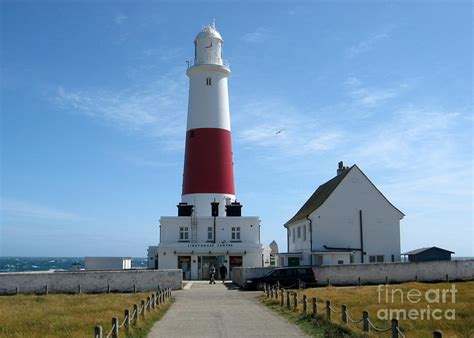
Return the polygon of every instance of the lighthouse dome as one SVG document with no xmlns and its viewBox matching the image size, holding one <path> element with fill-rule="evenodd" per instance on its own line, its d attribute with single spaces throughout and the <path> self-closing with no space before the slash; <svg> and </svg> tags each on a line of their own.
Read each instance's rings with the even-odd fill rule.
<svg viewBox="0 0 474 338">
<path fill-rule="evenodd" d="M 219 41 L 223 41 L 223 40 L 219 32 L 216 30 L 214 25 L 212 24 L 213 25 L 204 26 L 201 31 L 201 32 L 198 33 L 195 39 L 195 41 L 203 39 L 211 38 L 221 40 Z"/>
</svg>

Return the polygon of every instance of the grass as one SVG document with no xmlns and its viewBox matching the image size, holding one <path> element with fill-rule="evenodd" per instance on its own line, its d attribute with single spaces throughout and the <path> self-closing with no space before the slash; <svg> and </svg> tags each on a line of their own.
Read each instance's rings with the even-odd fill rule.
<svg viewBox="0 0 474 338">
<path fill-rule="evenodd" d="M 371 322 L 379 328 L 386 328 L 390 326 L 390 320 L 382 318 L 389 313 L 390 309 L 413 311 L 418 314 L 418 319 L 403 318 L 402 313 L 399 319 L 399 325 L 404 333 L 413 337 L 432 337 L 433 330 L 442 330 L 446 337 L 474 337 L 474 282 L 460 282 L 456 283 L 409 283 L 381 286 L 379 291 L 379 286 L 347 287 L 335 287 L 313 288 L 298 291 L 299 304 L 297 313 L 302 313 L 301 299 L 304 293 L 308 298 L 308 311 L 311 311 L 311 297 L 317 297 L 319 313 L 325 316 L 325 300 L 331 300 L 332 308 L 340 313 L 342 304 L 346 304 L 351 318 L 358 320 L 362 318 L 362 311 L 368 311 Z M 333 314 L 332 323 L 337 328 L 349 328 L 353 335 L 362 335 L 362 324 L 342 324 L 341 314 Z M 452 293 L 446 291 L 451 289 L 453 284 L 456 286 L 455 303 L 452 302 Z M 432 317 L 434 309 L 440 309 L 435 315 L 441 315 L 443 319 L 437 320 Z M 411 300 L 420 299 L 414 304 L 406 295 L 411 290 L 419 290 L 411 291 Z M 297 314 L 292 314 L 302 322 L 308 322 Z M 317 327 L 310 333 L 318 337 Z M 265 301 L 271 308 L 274 302 Z M 321 322 L 328 322 L 322 317 L 317 320 Z M 443 302 L 443 290 L 445 290 L 445 302 Z M 425 318 L 420 318 L 423 309 Z M 427 318 L 428 308 L 430 312 L 430 318 Z M 439 293 L 439 303 L 435 297 Z M 456 319 L 450 319 L 454 313 Z M 374 332 L 368 336 L 377 336 Z M 429 301 L 424 297 L 428 295 Z M 422 295 L 417 297 L 418 292 Z M 392 291 L 394 296 L 392 302 Z"/>
<path fill-rule="evenodd" d="M 262 296 L 261 299 L 269 308 L 288 319 L 289 322 L 299 326 L 301 330 L 310 336 L 317 337 L 346 338 L 357 338 L 359 335 L 354 334 L 351 330 L 344 326 L 329 322 L 319 316 L 314 319 L 310 315 L 305 316 L 300 313 L 302 312 L 294 311 L 286 307 L 286 302 L 284 307 L 280 307 L 279 302 L 274 300 L 269 300 Z"/>
<path fill-rule="evenodd" d="M 93 294 L 71 295 L 60 294 L 38 295 L 27 295 L 5 296 L 0 297 L 0 337 L 89 337 L 93 336 L 95 325 L 101 325 L 105 336 L 112 326 L 111 321 L 112 317 L 118 317 L 120 324 L 124 317 L 124 309 L 128 308 L 132 313 L 134 303 L 140 304 L 141 299 L 145 299 L 152 293 L 131 293 L 129 294 Z M 160 319 L 172 303 L 172 301 L 160 306 L 158 310 L 148 312 L 144 321 L 141 317 L 137 326 L 133 326 L 127 337 L 146 337 L 154 322 Z"/>
</svg>

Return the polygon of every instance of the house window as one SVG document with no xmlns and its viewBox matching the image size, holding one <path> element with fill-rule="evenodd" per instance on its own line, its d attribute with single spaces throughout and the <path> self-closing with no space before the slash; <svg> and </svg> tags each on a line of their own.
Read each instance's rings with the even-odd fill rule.
<svg viewBox="0 0 474 338">
<path fill-rule="evenodd" d="M 206 79 L 206 84 L 207 86 L 211 86 L 211 79 L 212 78 L 208 77 Z"/>
<path fill-rule="evenodd" d="M 369 257 L 369 262 L 372 263 L 383 263 L 384 261 L 384 255 L 372 255 L 370 256 Z"/>
<path fill-rule="evenodd" d="M 338 260 L 337 263 L 340 264 L 344 264 L 344 261 L 342 260 Z"/>
<path fill-rule="evenodd" d="M 306 224 L 304 224 L 303 227 L 303 240 L 306 241 Z"/>
<path fill-rule="evenodd" d="M 294 243 L 296 238 L 295 235 L 295 228 L 293 228 L 292 231 L 292 240 Z"/>
<path fill-rule="evenodd" d="M 188 241 L 189 239 L 189 234 L 188 227 L 180 227 L 179 230 L 179 240 L 182 241 Z"/>
<path fill-rule="evenodd" d="M 297 230 L 297 237 L 300 238 L 301 238 L 301 229 L 298 225 Z"/>
<path fill-rule="evenodd" d="M 234 241 L 239 241 L 241 240 L 240 231 L 240 227 L 232 227 L 231 230 L 231 240 Z"/>
<path fill-rule="evenodd" d="M 213 227 L 208 227 L 207 230 L 207 239 L 208 241 L 212 241 L 213 239 Z"/>
</svg>

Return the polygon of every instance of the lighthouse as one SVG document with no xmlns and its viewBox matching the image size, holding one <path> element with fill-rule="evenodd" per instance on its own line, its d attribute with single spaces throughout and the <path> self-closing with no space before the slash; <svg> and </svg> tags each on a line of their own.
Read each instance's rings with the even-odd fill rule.
<svg viewBox="0 0 474 338">
<path fill-rule="evenodd" d="M 188 62 L 186 73 L 189 78 L 189 90 L 182 190 L 181 200 L 177 205 L 177 216 L 161 216 L 160 221 L 160 238 L 158 246 L 150 246 L 148 250 L 149 268 L 158 269 L 182 269 L 184 279 L 208 279 L 211 266 L 225 265 L 232 276 L 232 270 L 237 267 L 260 267 L 264 264 L 263 249 L 260 239 L 261 222 L 258 216 L 242 216 L 242 203 L 236 201 L 234 181 L 233 161 L 228 86 L 228 79 L 231 73 L 229 65 L 223 58 L 223 39 L 213 23 L 203 27 L 194 40 L 194 59 Z"/>
<path fill-rule="evenodd" d="M 230 74 L 229 64 L 223 59 L 223 39 L 213 24 L 206 26 L 199 32 L 194 40 L 194 60 L 189 62 L 187 72 L 189 79 L 189 95 L 183 180 L 182 195 L 182 202 L 194 206 L 195 215 L 211 215 L 211 202 L 214 203 L 214 211 L 222 215 L 225 211 L 224 207 L 235 201 L 235 194 L 233 168 L 230 115 L 228 89 L 228 78 Z"/>
</svg>

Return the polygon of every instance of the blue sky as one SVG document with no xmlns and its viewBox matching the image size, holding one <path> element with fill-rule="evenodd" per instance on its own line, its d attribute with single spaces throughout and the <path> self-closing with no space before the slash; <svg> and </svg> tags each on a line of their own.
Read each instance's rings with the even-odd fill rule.
<svg viewBox="0 0 474 338">
<path fill-rule="evenodd" d="M 473 218 L 472 3 L 467 1 L 270 2 L 185 2 L 1 1 L 1 192 L 0 255 L 21 256 L 146 255 L 147 246 L 158 243 L 158 220 L 161 215 L 175 215 L 181 192 L 187 105 L 186 60 L 193 58 L 193 38 L 213 17 L 224 40 L 224 57 L 230 61 L 232 73 L 229 84 L 237 197 L 244 204 L 243 213 L 262 217 L 262 241 L 267 244 L 274 238 L 285 251 L 286 235 L 282 225 L 294 214 L 318 186 L 334 176 L 339 159 L 347 165 L 357 164 L 392 202 L 407 215 L 401 223 L 402 251 L 435 244 L 454 251 L 459 256 L 474 256 Z"/>
</svg>

